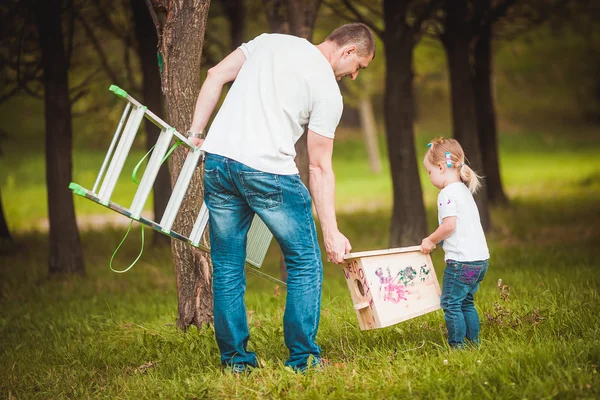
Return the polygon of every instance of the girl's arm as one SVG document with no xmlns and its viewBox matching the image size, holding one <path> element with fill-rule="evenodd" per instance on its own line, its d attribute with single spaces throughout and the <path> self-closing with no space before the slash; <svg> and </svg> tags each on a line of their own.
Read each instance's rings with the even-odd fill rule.
<svg viewBox="0 0 600 400">
<path fill-rule="evenodd" d="M 430 235 L 422 240 L 421 246 L 421 252 L 427 254 L 431 252 L 435 247 L 435 245 L 448 237 L 455 231 L 456 227 L 456 223 L 457 217 L 452 215 L 451 217 L 447 217 L 442 220 L 442 224 Z"/>
</svg>

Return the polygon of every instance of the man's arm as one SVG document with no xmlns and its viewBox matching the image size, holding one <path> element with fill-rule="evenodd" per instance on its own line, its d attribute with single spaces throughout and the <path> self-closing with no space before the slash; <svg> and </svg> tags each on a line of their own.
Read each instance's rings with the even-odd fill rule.
<svg viewBox="0 0 600 400">
<path fill-rule="evenodd" d="M 339 264 L 343 263 L 343 256 L 351 251 L 351 246 L 348 240 L 338 229 L 335 212 L 334 200 L 335 196 L 335 178 L 332 166 L 333 139 L 325 137 L 314 132 L 309 129 L 307 133 L 307 143 L 309 159 L 309 171 L 310 181 L 309 186 L 321 225 L 324 238 L 325 247 L 328 255 L 328 260 Z"/>
<path fill-rule="evenodd" d="M 193 132 L 199 132 L 205 129 L 209 119 L 221 95 L 222 89 L 225 84 L 234 80 L 237 76 L 246 59 L 244 53 L 238 48 L 230 54 L 217 65 L 208 70 L 207 76 L 202 86 L 196 103 L 193 120 L 190 130 Z M 203 140 L 195 138 L 189 139 L 194 145 L 199 146 L 202 144 Z"/>
</svg>

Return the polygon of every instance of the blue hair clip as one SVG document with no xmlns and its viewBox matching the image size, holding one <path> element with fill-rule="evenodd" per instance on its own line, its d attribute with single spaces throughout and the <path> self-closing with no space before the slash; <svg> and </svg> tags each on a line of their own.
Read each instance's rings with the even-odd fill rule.
<svg viewBox="0 0 600 400">
<path fill-rule="evenodd" d="M 427 146 L 427 148 L 431 148 L 432 144 L 433 143 L 428 143 Z"/>
<path fill-rule="evenodd" d="M 451 153 L 449 152 L 447 152 L 445 153 L 446 163 L 448 167 L 452 167 Z"/>
</svg>

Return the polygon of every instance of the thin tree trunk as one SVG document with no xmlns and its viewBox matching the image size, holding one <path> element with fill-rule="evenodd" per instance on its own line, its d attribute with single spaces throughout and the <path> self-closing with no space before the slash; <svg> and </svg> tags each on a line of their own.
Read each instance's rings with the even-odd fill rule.
<svg viewBox="0 0 600 400">
<path fill-rule="evenodd" d="M 492 38 L 491 25 L 482 27 L 474 48 L 473 69 L 478 136 L 480 141 L 483 171 L 486 181 L 488 201 L 493 204 L 507 204 L 508 200 L 504 191 L 500 171 L 496 118 L 491 76 L 492 78 L 491 42 Z"/>
<path fill-rule="evenodd" d="M 263 0 L 263 5 L 269 26 L 271 32 L 275 33 L 290 34 L 290 26 L 287 15 L 286 6 L 286 0 Z"/>
<path fill-rule="evenodd" d="M 162 90 L 166 100 L 166 110 L 169 123 L 180 132 L 186 132 L 191 124 L 195 105 L 200 87 L 200 65 L 207 17 L 210 4 L 210 0 L 171 0 L 166 8 L 157 0 L 146 0 L 157 29 L 159 40 L 159 50 L 163 59 L 163 69 L 161 75 Z M 171 245 L 178 292 L 178 313 L 177 326 L 184 331 L 192 324 L 200 328 L 205 324 L 213 323 L 212 269 L 209 255 L 177 240 L 173 240 Z M 191 182 L 186 195 L 178 213 L 173 229 L 177 232 L 189 234 L 200 210 L 203 189 L 202 174 L 199 166 Z M 172 186 L 176 182 L 186 157 L 184 150 L 181 146 L 171 156 Z"/>
<path fill-rule="evenodd" d="M 245 27 L 245 20 L 246 10 L 244 0 L 221 0 L 230 23 L 230 27 L 231 49 L 234 50 L 242 44 L 243 42 Z"/>
<path fill-rule="evenodd" d="M 263 4 L 271 31 L 275 33 L 279 33 L 290 34 L 301 37 L 311 41 L 318 10 L 320 6 L 321 0 L 263 0 Z M 309 185 L 309 173 L 308 169 L 309 161 L 308 154 L 306 129 L 305 134 L 297 141 L 295 147 L 296 155 L 295 160 L 301 179 L 308 188 Z M 280 256 L 280 279 L 285 282 L 287 278 L 287 270 L 283 256 Z"/>
<path fill-rule="evenodd" d="M 290 30 L 291 34 L 304 38 L 311 42 L 314 30 L 316 19 L 321 2 L 321 0 L 286 0 Z"/>
<path fill-rule="evenodd" d="M 483 170 L 483 166 L 477 126 L 477 120 L 475 112 L 475 92 L 473 84 L 469 54 L 469 45 L 473 37 L 466 22 L 467 5 L 465 0 L 456 0 L 445 5 L 446 18 L 445 33 L 441 38 L 446 50 L 450 79 L 454 137 L 459 141 L 465 151 L 470 167 L 481 174 Z M 490 222 L 486 189 L 486 184 L 483 188 L 475 197 L 479 210 L 482 225 L 485 231 L 490 230 Z"/>
<path fill-rule="evenodd" d="M 138 44 L 138 51 L 142 72 L 143 101 L 146 106 L 159 117 L 163 117 L 163 100 L 157 56 L 157 48 L 158 40 L 156 31 L 144 0 L 131 0 L 131 5 L 135 26 L 135 33 Z M 153 206 L 155 221 L 160 221 L 171 195 L 171 186 L 168 166 L 165 162 L 160 168 L 153 186 L 154 201 Z M 148 151 L 157 141 L 161 130 L 149 120 L 145 118 L 146 145 Z M 170 244 L 170 238 L 165 235 L 154 233 L 153 238 L 153 245 L 165 245 Z"/>
<path fill-rule="evenodd" d="M 13 243 L 13 239 L 9 229 L 8 226 L 7 222 L 5 218 L 5 214 L 4 212 L 1 191 L 0 192 L 0 242 L 4 244 L 4 243 L 8 244 Z"/>
<path fill-rule="evenodd" d="M 378 144 L 376 127 L 371 96 L 370 96 L 366 90 L 361 93 L 359 101 L 359 105 L 361 128 L 364 138 L 368 156 L 370 168 L 373 173 L 377 174 L 381 174 L 381 161 Z"/>
<path fill-rule="evenodd" d="M 54 274 L 84 274 L 85 271 L 80 238 L 75 216 L 73 196 L 68 187 L 72 179 L 72 127 L 67 66 L 61 22 L 61 0 L 40 0 L 35 2 L 33 8 L 38 29 L 44 75 L 45 119 L 46 178 L 48 198 L 49 232 L 50 249 L 49 256 L 49 273 Z"/>
</svg>

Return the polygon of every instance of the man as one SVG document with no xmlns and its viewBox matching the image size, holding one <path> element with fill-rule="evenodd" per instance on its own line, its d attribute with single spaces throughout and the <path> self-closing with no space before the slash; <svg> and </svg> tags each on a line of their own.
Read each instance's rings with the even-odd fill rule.
<svg viewBox="0 0 600 400">
<path fill-rule="evenodd" d="M 319 321 L 323 269 L 311 206 L 311 196 L 301 181 L 294 161 L 295 153 L 294 144 L 304 132 L 303 126 L 308 124 L 307 141 L 309 160 L 310 189 L 321 224 L 328 261 L 340 264 L 351 249 L 348 239 L 338 230 L 334 206 L 335 179 L 332 168 L 333 137 L 343 109 L 342 97 L 336 81 L 346 76 L 354 80 L 362 68 L 366 68 L 375 55 L 375 41 L 369 29 L 364 24 L 354 23 L 339 27 L 322 43 L 316 46 L 303 39 L 288 35 L 264 34 L 242 45 L 209 71 L 200 91 L 189 133 L 192 143 L 206 151 L 205 168 L 205 201 L 209 211 L 210 240 L 213 265 L 214 326 L 223 364 L 238 373 L 257 366 L 256 354 L 247 350 L 249 335 L 244 298 L 246 237 L 254 214 L 258 214 L 271 231 L 282 249 L 288 273 L 286 307 L 284 317 L 284 338 L 291 355 L 285 364 L 299 371 L 321 362 L 320 348 L 315 342 Z M 204 141 L 204 130 L 219 98 L 224 84 L 234 81 Z"/>
</svg>

